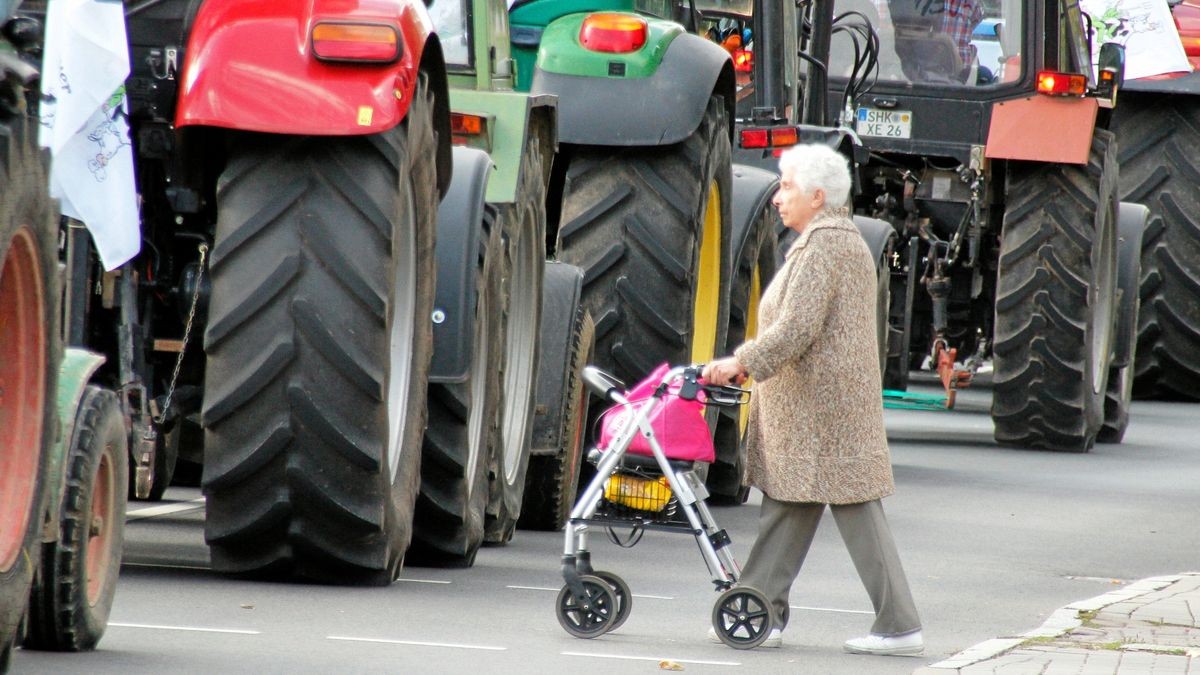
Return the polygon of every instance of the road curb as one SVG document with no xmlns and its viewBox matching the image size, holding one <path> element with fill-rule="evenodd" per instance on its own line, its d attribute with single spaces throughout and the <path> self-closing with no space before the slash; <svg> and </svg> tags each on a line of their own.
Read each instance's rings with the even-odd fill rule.
<svg viewBox="0 0 1200 675">
<path fill-rule="evenodd" d="M 1195 573 L 1180 574 L 1151 577 L 1134 582 L 1116 590 L 1088 599 L 1071 603 L 1054 611 L 1042 625 L 1035 629 L 1016 636 L 997 638 L 986 640 L 955 654 L 947 659 L 916 670 L 913 675 L 945 675 L 941 671 L 955 671 L 980 662 L 998 657 L 1014 649 L 1032 638 L 1051 638 L 1060 636 L 1081 626 L 1080 613 L 1098 611 L 1105 607 L 1130 600 L 1159 590 Z"/>
</svg>

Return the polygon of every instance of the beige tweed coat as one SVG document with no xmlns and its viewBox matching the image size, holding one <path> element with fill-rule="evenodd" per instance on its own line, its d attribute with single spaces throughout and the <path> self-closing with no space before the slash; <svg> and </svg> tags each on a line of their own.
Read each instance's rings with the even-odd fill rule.
<svg viewBox="0 0 1200 675">
<path fill-rule="evenodd" d="M 876 344 L 876 272 L 871 253 L 845 209 L 827 209 L 817 214 L 789 249 L 783 265 L 765 291 L 760 304 L 758 335 L 734 351 L 739 361 L 755 380 L 747 432 L 747 482 L 778 501 L 847 504 L 866 502 L 889 495 L 895 490 L 883 416 L 881 385 Z"/>
</svg>

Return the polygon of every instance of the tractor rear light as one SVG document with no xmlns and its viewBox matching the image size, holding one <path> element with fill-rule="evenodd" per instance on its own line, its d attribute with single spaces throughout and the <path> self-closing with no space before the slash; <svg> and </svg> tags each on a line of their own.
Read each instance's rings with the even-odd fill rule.
<svg viewBox="0 0 1200 675">
<path fill-rule="evenodd" d="M 594 13 L 585 18 L 580 29 L 579 39 L 582 46 L 592 51 L 612 53 L 627 53 L 637 51 L 646 43 L 648 30 L 646 21 L 638 16 L 619 13 Z"/>
<path fill-rule="evenodd" d="M 731 53 L 735 71 L 742 73 L 750 73 L 753 69 L 753 51 L 742 49 L 737 49 Z"/>
<path fill-rule="evenodd" d="M 783 126 L 779 127 L 763 127 L 742 129 L 740 133 L 740 147 L 748 149 L 771 148 L 782 148 L 795 145 L 800 142 L 799 128 L 791 126 Z"/>
<path fill-rule="evenodd" d="M 462 145 L 468 143 L 470 137 L 485 136 L 487 132 L 487 119 L 482 116 L 464 113 L 450 113 L 451 140 L 453 144 Z"/>
<path fill-rule="evenodd" d="M 770 143 L 772 147 L 783 147 L 795 145 L 799 142 L 799 130 L 795 127 L 778 127 L 772 129 L 770 135 Z"/>
<path fill-rule="evenodd" d="M 1038 72 L 1037 83 L 1037 91 L 1041 94 L 1067 96 L 1081 96 L 1086 94 L 1087 80 L 1083 74 L 1074 74 L 1046 71 Z"/>
<path fill-rule="evenodd" d="M 390 63 L 400 57 L 400 45 L 396 30 L 391 26 L 380 24 L 350 23 L 333 23 L 324 22 L 315 24 L 311 33 L 313 53 L 319 60 L 345 62 Z"/>
<path fill-rule="evenodd" d="M 759 128 L 755 129 L 743 129 L 740 133 L 740 144 L 742 148 L 752 149 L 769 147 L 770 143 L 768 130 L 764 128 Z"/>
</svg>

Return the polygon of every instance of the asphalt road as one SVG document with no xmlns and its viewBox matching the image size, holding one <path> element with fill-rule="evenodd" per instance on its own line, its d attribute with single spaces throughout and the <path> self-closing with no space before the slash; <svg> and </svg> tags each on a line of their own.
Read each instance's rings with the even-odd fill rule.
<svg viewBox="0 0 1200 675">
<path fill-rule="evenodd" d="M 1143 577 L 1200 569 L 1200 405 L 1138 402 L 1125 443 L 1078 455 L 1000 449 L 992 444 L 987 389 L 964 391 L 957 412 L 887 411 L 898 491 L 884 502 L 924 621 L 927 650 L 923 657 L 868 657 L 843 654 L 840 643 L 868 631 L 871 607 L 828 515 L 790 598 L 794 608 L 781 650 L 736 651 L 706 640 L 715 594 L 693 538 L 652 532 L 635 548 L 621 549 L 593 535 L 594 565 L 620 574 L 631 586 L 635 598 L 630 618 L 620 630 L 595 640 L 572 639 L 557 624 L 554 611 L 562 535 L 521 532 L 509 546 L 482 550 L 473 569 L 405 568 L 403 580 L 387 588 L 343 588 L 230 580 L 210 573 L 202 537 L 202 503 L 196 490 L 172 489 L 163 504 L 131 504 L 125 561 L 108 631 L 96 653 L 58 654 L 17 651 L 13 664 L 15 673 L 465 673 L 652 673 L 667 658 L 693 673 L 906 673 L 988 638 L 1036 628 L 1053 609 Z M 744 557 L 754 537 L 757 495 L 748 506 L 715 509 L 716 518 L 732 535 L 736 553 Z"/>
</svg>

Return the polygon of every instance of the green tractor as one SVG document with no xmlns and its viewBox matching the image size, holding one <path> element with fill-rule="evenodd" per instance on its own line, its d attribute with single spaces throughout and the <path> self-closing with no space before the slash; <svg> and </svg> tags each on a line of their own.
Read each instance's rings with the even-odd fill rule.
<svg viewBox="0 0 1200 675">
<path fill-rule="evenodd" d="M 426 433 L 421 493 L 417 506 L 418 523 L 410 560 L 469 564 L 481 542 L 504 543 L 512 538 L 518 519 L 536 522 L 559 517 L 555 504 L 536 502 L 541 496 L 567 503 L 573 499 L 573 484 L 562 479 L 543 488 L 542 483 L 556 473 L 547 463 L 578 465 L 579 447 L 546 434 L 567 427 L 563 419 L 577 412 L 587 399 L 565 395 L 563 387 L 578 376 L 583 364 L 572 365 L 563 348 L 546 349 L 546 343 L 566 335 L 572 351 L 587 351 L 591 339 L 554 311 L 543 314 L 543 304 L 561 295 L 578 297 L 579 272 L 562 278 L 546 258 L 546 204 L 550 170 L 556 148 L 555 98 L 514 91 L 514 69 L 509 56 L 508 10 L 501 0 L 438 0 L 429 9 L 443 47 L 450 97 L 450 130 L 455 149 L 455 173 L 475 175 L 483 211 L 454 215 L 444 202 L 439 213 L 439 247 L 446 227 L 467 230 L 455 220 L 481 220 L 486 247 L 498 252 L 487 286 L 495 296 L 494 355 L 487 367 L 500 371 L 495 419 L 475 442 L 480 447 L 473 460 L 455 455 L 438 430 L 453 416 L 456 383 L 443 375 L 436 354 L 430 386 L 430 430 Z M 453 284 L 455 265 L 439 263 L 439 296 Z M 440 489 L 451 477 L 470 474 L 458 492 Z M 430 523 L 462 523 L 461 527 L 422 527 L 422 515 L 435 514 Z"/>
<path fill-rule="evenodd" d="M 705 362 L 754 334 L 755 300 L 774 270 L 774 236 L 768 201 L 776 186 L 774 177 L 750 167 L 733 167 L 731 145 L 736 102 L 735 68 L 728 51 L 699 35 L 699 15 L 692 2 L 640 0 L 576 1 L 526 0 L 512 3 L 510 16 L 517 89 L 558 98 L 558 153 L 551 173 L 547 240 L 552 257 L 583 269 L 582 303 L 595 321 L 595 363 L 629 382 L 638 381 L 659 362 Z M 745 421 L 732 415 L 712 418 L 719 457 L 709 472 L 709 488 L 717 499 L 737 502 L 744 497 L 739 439 Z"/>
<path fill-rule="evenodd" d="M 127 450 L 122 417 L 114 392 L 88 383 L 103 358 L 85 351 L 62 348 L 60 311 L 61 282 L 58 263 L 58 206 L 48 195 L 47 156 L 36 145 L 36 102 L 40 27 L 36 21 L 15 15 L 18 2 L 0 5 L 0 16 L 5 17 L 0 49 L 4 110 L 0 115 L 0 337 L 0 672 L 7 672 L 13 646 L 61 651 L 93 649 L 105 631 L 118 577 L 122 548 L 127 470 Z"/>
</svg>

